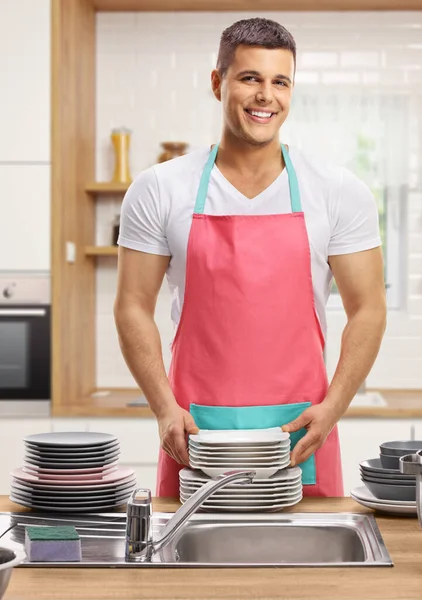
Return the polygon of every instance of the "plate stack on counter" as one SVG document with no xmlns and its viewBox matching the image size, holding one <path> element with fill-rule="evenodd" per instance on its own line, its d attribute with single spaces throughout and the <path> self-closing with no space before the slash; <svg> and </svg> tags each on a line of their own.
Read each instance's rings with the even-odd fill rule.
<svg viewBox="0 0 422 600">
<path fill-rule="evenodd" d="M 185 468 L 180 471 L 180 497 L 182 504 L 196 491 L 211 479 L 229 471 L 240 469 L 252 469 L 256 471 L 256 476 L 250 484 L 234 482 L 219 489 L 203 503 L 201 510 L 233 512 L 265 512 L 276 511 L 298 503 L 303 498 L 302 472 L 299 467 L 290 467 L 290 436 L 279 428 L 272 428 L 260 430 L 200 430 L 198 434 L 189 436 L 189 444 L 190 468 Z"/>
<path fill-rule="evenodd" d="M 406 441 L 398 441 L 386 442 L 380 445 L 379 457 L 366 460 L 360 463 L 360 474 L 363 485 L 351 490 L 351 497 L 360 504 L 378 511 L 393 514 L 417 515 L 416 500 L 416 477 L 400 471 L 400 457 L 413 454 L 422 449 L 422 441 L 408 440 Z"/>
<path fill-rule="evenodd" d="M 133 469 L 118 465 L 120 446 L 116 436 L 102 433 L 73 432 L 36 434 L 24 438 L 25 449 L 24 466 L 11 471 L 12 479 L 10 499 L 17 504 L 39 510 L 66 512 L 85 512 L 110 510 L 124 505 L 136 486 L 136 478 Z"/>
</svg>

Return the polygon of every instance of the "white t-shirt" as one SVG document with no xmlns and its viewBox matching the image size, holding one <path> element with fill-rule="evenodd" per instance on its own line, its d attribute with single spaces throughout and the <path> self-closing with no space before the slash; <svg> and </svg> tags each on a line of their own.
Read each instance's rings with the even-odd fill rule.
<svg viewBox="0 0 422 600">
<path fill-rule="evenodd" d="M 327 261 L 329 256 L 351 253 L 370 249 L 381 245 L 377 208 L 375 199 L 367 186 L 347 169 L 329 164 L 314 158 L 310 159 L 301 151 L 293 147 L 289 147 L 290 156 L 298 178 L 302 207 L 305 217 L 311 252 L 311 267 L 316 310 L 325 338 L 326 334 L 326 321 L 325 308 L 332 284 L 332 273 Z M 173 298 L 171 316 L 176 328 L 179 322 L 184 297 L 187 244 L 197 192 L 201 175 L 209 154 L 209 147 L 154 166 L 140 173 L 128 190 L 122 203 L 119 245 L 132 249 L 149 253 L 171 256 L 167 274 L 167 278 Z M 287 170 L 283 170 L 277 179 L 255 198 L 249 199 L 237 190 L 214 164 L 210 179 L 204 214 L 219 215 L 265 214 L 289 213 L 291 209 Z"/>
</svg>

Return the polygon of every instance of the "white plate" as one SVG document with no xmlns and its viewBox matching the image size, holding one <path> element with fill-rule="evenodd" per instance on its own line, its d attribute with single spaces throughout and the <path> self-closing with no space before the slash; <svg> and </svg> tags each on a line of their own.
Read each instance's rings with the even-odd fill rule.
<svg viewBox="0 0 422 600">
<path fill-rule="evenodd" d="M 276 464 L 276 466 L 268 468 L 259 468 L 255 467 L 253 469 L 256 473 L 256 478 L 261 479 L 267 479 L 272 476 L 280 470 L 280 466 Z M 231 470 L 226 467 L 216 467 L 202 466 L 201 469 L 205 474 L 212 478 L 217 477 L 223 474 L 229 470 Z"/>
<path fill-rule="evenodd" d="M 241 454 L 257 453 L 265 455 L 272 452 L 281 451 L 285 451 L 290 448 L 290 439 L 283 441 L 264 445 L 260 444 L 256 445 L 252 443 L 239 444 L 235 445 L 231 444 L 228 445 L 224 444 L 212 444 L 212 445 L 194 442 L 190 437 L 189 442 L 189 447 L 194 450 L 209 453 L 222 452 L 226 453 Z"/>
<path fill-rule="evenodd" d="M 224 460 L 220 459 L 215 461 L 211 460 L 199 460 L 193 457 L 190 457 L 190 466 L 194 469 L 203 469 L 203 467 L 213 467 L 217 468 L 221 467 L 229 469 L 254 469 L 275 467 L 278 466 L 279 470 L 290 464 L 290 455 L 288 454 L 287 456 L 262 462 L 262 461 L 257 462 L 252 459 L 235 460 L 231 459 Z"/>
<path fill-rule="evenodd" d="M 290 453 L 290 448 L 284 451 L 278 451 L 265 454 L 251 453 L 216 452 L 205 452 L 194 450 L 190 447 L 189 451 L 189 455 L 195 458 L 206 460 L 219 460 L 219 459 L 241 461 L 249 460 L 258 461 L 270 461 L 275 459 L 287 457 Z"/>
<path fill-rule="evenodd" d="M 232 499 L 230 500 L 238 499 L 242 501 L 262 499 L 262 500 L 278 498 L 282 499 L 288 496 L 294 495 L 302 492 L 302 484 L 292 487 L 283 489 L 277 492 L 273 491 L 271 493 L 265 492 L 246 492 L 242 494 L 235 492 L 223 494 L 214 493 L 211 497 L 216 500 Z M 194 494 L 197 490 L 180 486 L 180 493 L 186 497 Z"/>
<path fill-rule="evenodd" d="M 247 507 L 231 505 L 227 505 L 227 504 L 219 506 L 214 505 L 210 506 L 202 505 L 203 510 L 210 512 L 273 512 L 298 504 L 302 500 L 303 496 L 298 496 L 297 498 L 289 502 L 283 503 L 279 503 L 271 505 L 265 506 L 261 505 L 257 505 L 252 507 Z"/>
<path fill-rule="evenodd" d="M 69 463 L 55 462 L 51 462 L 35 460 L 27 456 L 24 457 L 24 464 L 28 464 L 34 466 L 39 466 L 43 468 L 68 469 L 75 469 L 83 466 L 87 468 L 97 467 L 101 467 L 106 466 L 112 464 L 117 464 L 119 457 L 118 455 L 115 457 L 111 457 L 110 459 L 98 461 L 90 461 L 74 463 L 76 462 Z"/>
<path fill-rule="evenodd" d="M 266 494 L 270 495 L 276 493 L 281 493 L 291 489 L 300 489 L 302 486 L 302 480 L 300 478 L 296 480 L 285 482 L 279 485 L 266 488 L 265 487 L 249 486 L 240 486 L 234 489 L 228 489 L 228 486 L 219 489 L 212 495 L 221 495 L 225 494 L 236 495 L 242 495 L 246 494 L 249 495 Z M 186 482 L 180 481 L 180 488 L 186 490 L 193 492 L 202 488 L 204 484 L 197 484 L 193 482 Z"/>
<path fill-rule="evenodd" d="M 396 515 L 410 515 L 417 516 L 417 511 L 416 502 L 414 506 L 401 505 L 397 505 L 385 504 L 379 501 L 375 501 L 373 502 L 366 500 L 361 499 L 354 495 L 354 490 L 352 490 L 350 494 L 353 499 L 358 503 L 368 508 L 389 514 Z"/>
<path fill-rule="evenodd" d="M 23 438 L 24 442 L 29 442 L 36 445 L 43 446 L 59 446 L 88 447 L 102 445 L 109 443 L 114 442 L 118 439 L 115 435 L 105 433 L 87 432 L 51 432 L 47 433 L 33 434 Z"/>
<path fill-rule="evenodd" d="M 300 467 L 297 466 L 293 467 L 289 467 L 278 472 L 269 478 L 265 478 L 262 482 L 265 487 L 272 484 L 277 484 L 281 481 L 286 481 L 293 480 L 302 475 Z M 198 481 L 203 483 L 209 481 L 210 477 L 205 475 L 200 471 L 194 470 L 186 467 L 180 470 L 179 475 L 180 479 L 184 481 Z M 246 485 L 250 485 L 254 486 L 260 483 L 260 478 L 255 477 L 251 484 L 243 484 Z M 238 488 L 240 484 L 235 482 L 226 486 L 227 488 L 232 487 Z"/>
<path fill-rule="evenodd" d="M 416 506 L 416 501 L 400 501 L 383 499 L 381 500 L 376 498 L 370 491 L 366 486 L 360 486 L 353 489 L 352 491 L 354 495 L 361 500 L 372 502 L 381 503 L 385 505 L 394 506 Z"/>
<path fill-rule="evenodd" d="M 16 489 L 24 493 L 40 497 L 57 498 L 61 498 L 65 497 L 74 498 L 78 497 L 82 498 L 88 495 L 94 495 L 99 498 L 106 494 L 118 494 L 136 485 L 136 479 L 134 476 L 132 480 L 118 486 L 100 489 L 101 490 L 75 490 L 72 488 L 65 488 L 53 490 L 48 490 L 36 488 L 36 489 L 15 479 L 12 480 L 11 486 Z"/>
<path fill-rule="evenodd" d="M 290 439 L 290 434 L 281 431 L 281 428 L 275 427 L 276 428 L 243 430 L 201 430 L 195 435 L 191 435 L 190 440 L 204 444 L 225 444 L 229 445 L 236 444 L 265 444 L 283 441 Z"/>
<path fill-rule="evenodd" d="M 54 507 L 55 505 L 60 506 L 84 506 L 94 504 L 111 504 L 122 501 L 125 499 L 129 498 L 132 493 L 136 488 L 134 485 L 133 487 L 119 494 L 111 494 L 100 497 L 68 498 L 54 499 L 56 498 L 36 498 L 18 491 L 12 488 L 10 494 L 16 498 L 28 502 Z"/>
<path fill-rule="evenodd" d="M 52 512 L 64 512 L 68 513 L 77 512 L 93 512 L 99 511 L 104 512 L 108 510 L 112 510 L 119 507 L 123 506 L 127 504 L 127 500 L 117 502 L 106 505 L 98 504 L 94 504 L 88 507 L 77 507 L 73 506 L 69 507 L 54 507 L 54 510 L 51 506 L 47 506 L 44 504 L 36 504 L 22 500 L 10 495 L 9 499 L 19 505 L 31 508 L 46 510 Z"/>
<path fill-rule="evenodd" d="M 302 499 L 302 492 L 298 493 L 295 493 L 288 496 L 271 499 L 267 499 L 263 498 L 259 499 L 248 499 L 244 500 L 236 498 L 232 499 L 207 500 L 204 504 L 205 507 L 218 507 L 225 506 L 232 507 L 230 506 L 243 507 L 262 507 L 286 504 L 292 502 Z M 180 500 L 184 503 L 189 499 L 189 495 L 180 494 Z"/>
</svg>

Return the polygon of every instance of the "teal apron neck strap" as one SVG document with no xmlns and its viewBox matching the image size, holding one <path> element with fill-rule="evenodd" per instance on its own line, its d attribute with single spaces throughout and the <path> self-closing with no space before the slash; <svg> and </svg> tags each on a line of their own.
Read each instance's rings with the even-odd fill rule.
<svg viewBox="0 0 422 600">
<path fill-rule="evenodd" d="M 289 186 L 290 190 L 290 197 L 292 212 L 294 213 L 298 213 L 302 212 L 302 208 L 301 203 L 299 187 L 296 172 L 291 161 L 289 154 L 285 145 L 281 144 L 282 152 L 288 175 Z"/>
<path fill-rule="evenodd" d="M 218 152 L 219 144 L 216 144 L 212 149 L 205 165 L 201 178 L 197 194 L 194 210 L 194 214 L 203 214 L 204 212 L 210 177 L 216 158 Z M 285 145 L 281 144 L 281 148 L 287 171 L 290 191 L 291 208 L 293 213 L 302 212 L 300 197 L 299 187 L 296 173 Z"/>
</svg>

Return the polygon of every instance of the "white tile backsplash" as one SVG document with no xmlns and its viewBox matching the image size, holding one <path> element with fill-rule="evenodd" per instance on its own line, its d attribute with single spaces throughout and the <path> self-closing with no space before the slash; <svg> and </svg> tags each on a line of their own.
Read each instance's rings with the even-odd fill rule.
<svg viewBox="0 0 422 600">
<path fill-rule="evenodd" d="M 110 139 L 111 128 L 125 126 L 133 131 L 130 152 L 132 177 L 156 162 L 162 141 L 187 141 L 192 149 L 215 142 L 219 138 L 221 126 L 221 108 L 211 93 L 210 72 L 215 65 L 219 38 L 223 29 L 238 19 L 264 15 L 283 23 L 294 35 L 298 49 L 297 85 L 318 84 L 322 94 L 327 83 L 349 87 L 358 85 L 373 86 L 389 96 L 392 85 L 401 91 L 417 109 L 411 114 L 418 115 L 417 107 L 422 105 L 422 50 L 411 46 L 422 42 L 422 12 L 273 12 L 248 12 L 188 12 L 97 13 L 97 105 L 96 176 L 99 181 L 112 179 L 113 155 Z M 401 311 L 391 311 L 381 352 L 367 382 L 369 387 L 422 388 L 422 176 L 421 153 L 422 121 L 414 116 L 410 127 L 411 169 L 409 184 L 413 189 L 409 198 L 406 249 L 407 257 L 405 287 L 407 296 Z M 135 385 L 120 353 L 112 313 L 116 284 L 116 259 L 98 258 L 97 281 L 97 382 L 98 386 L 131 387 Z M 327 367 L 329 377 L 333 375 L 340 349 L 340 340 L 346 317 L 340 311 L 328 311 Z M 96 244 L 110 244 L 113 217 L 119 211 L 120 199 L 97 199 L 97 219 Z M 170 319 L 170 295 L 164 282 L 157 308 L 157 320 L 163 343 L 164 360 L 167 368 L 170 362 L 169 346 L 174 331 Z M 288 138 L 290 124 L 284 134 Z"/>
</svg>

